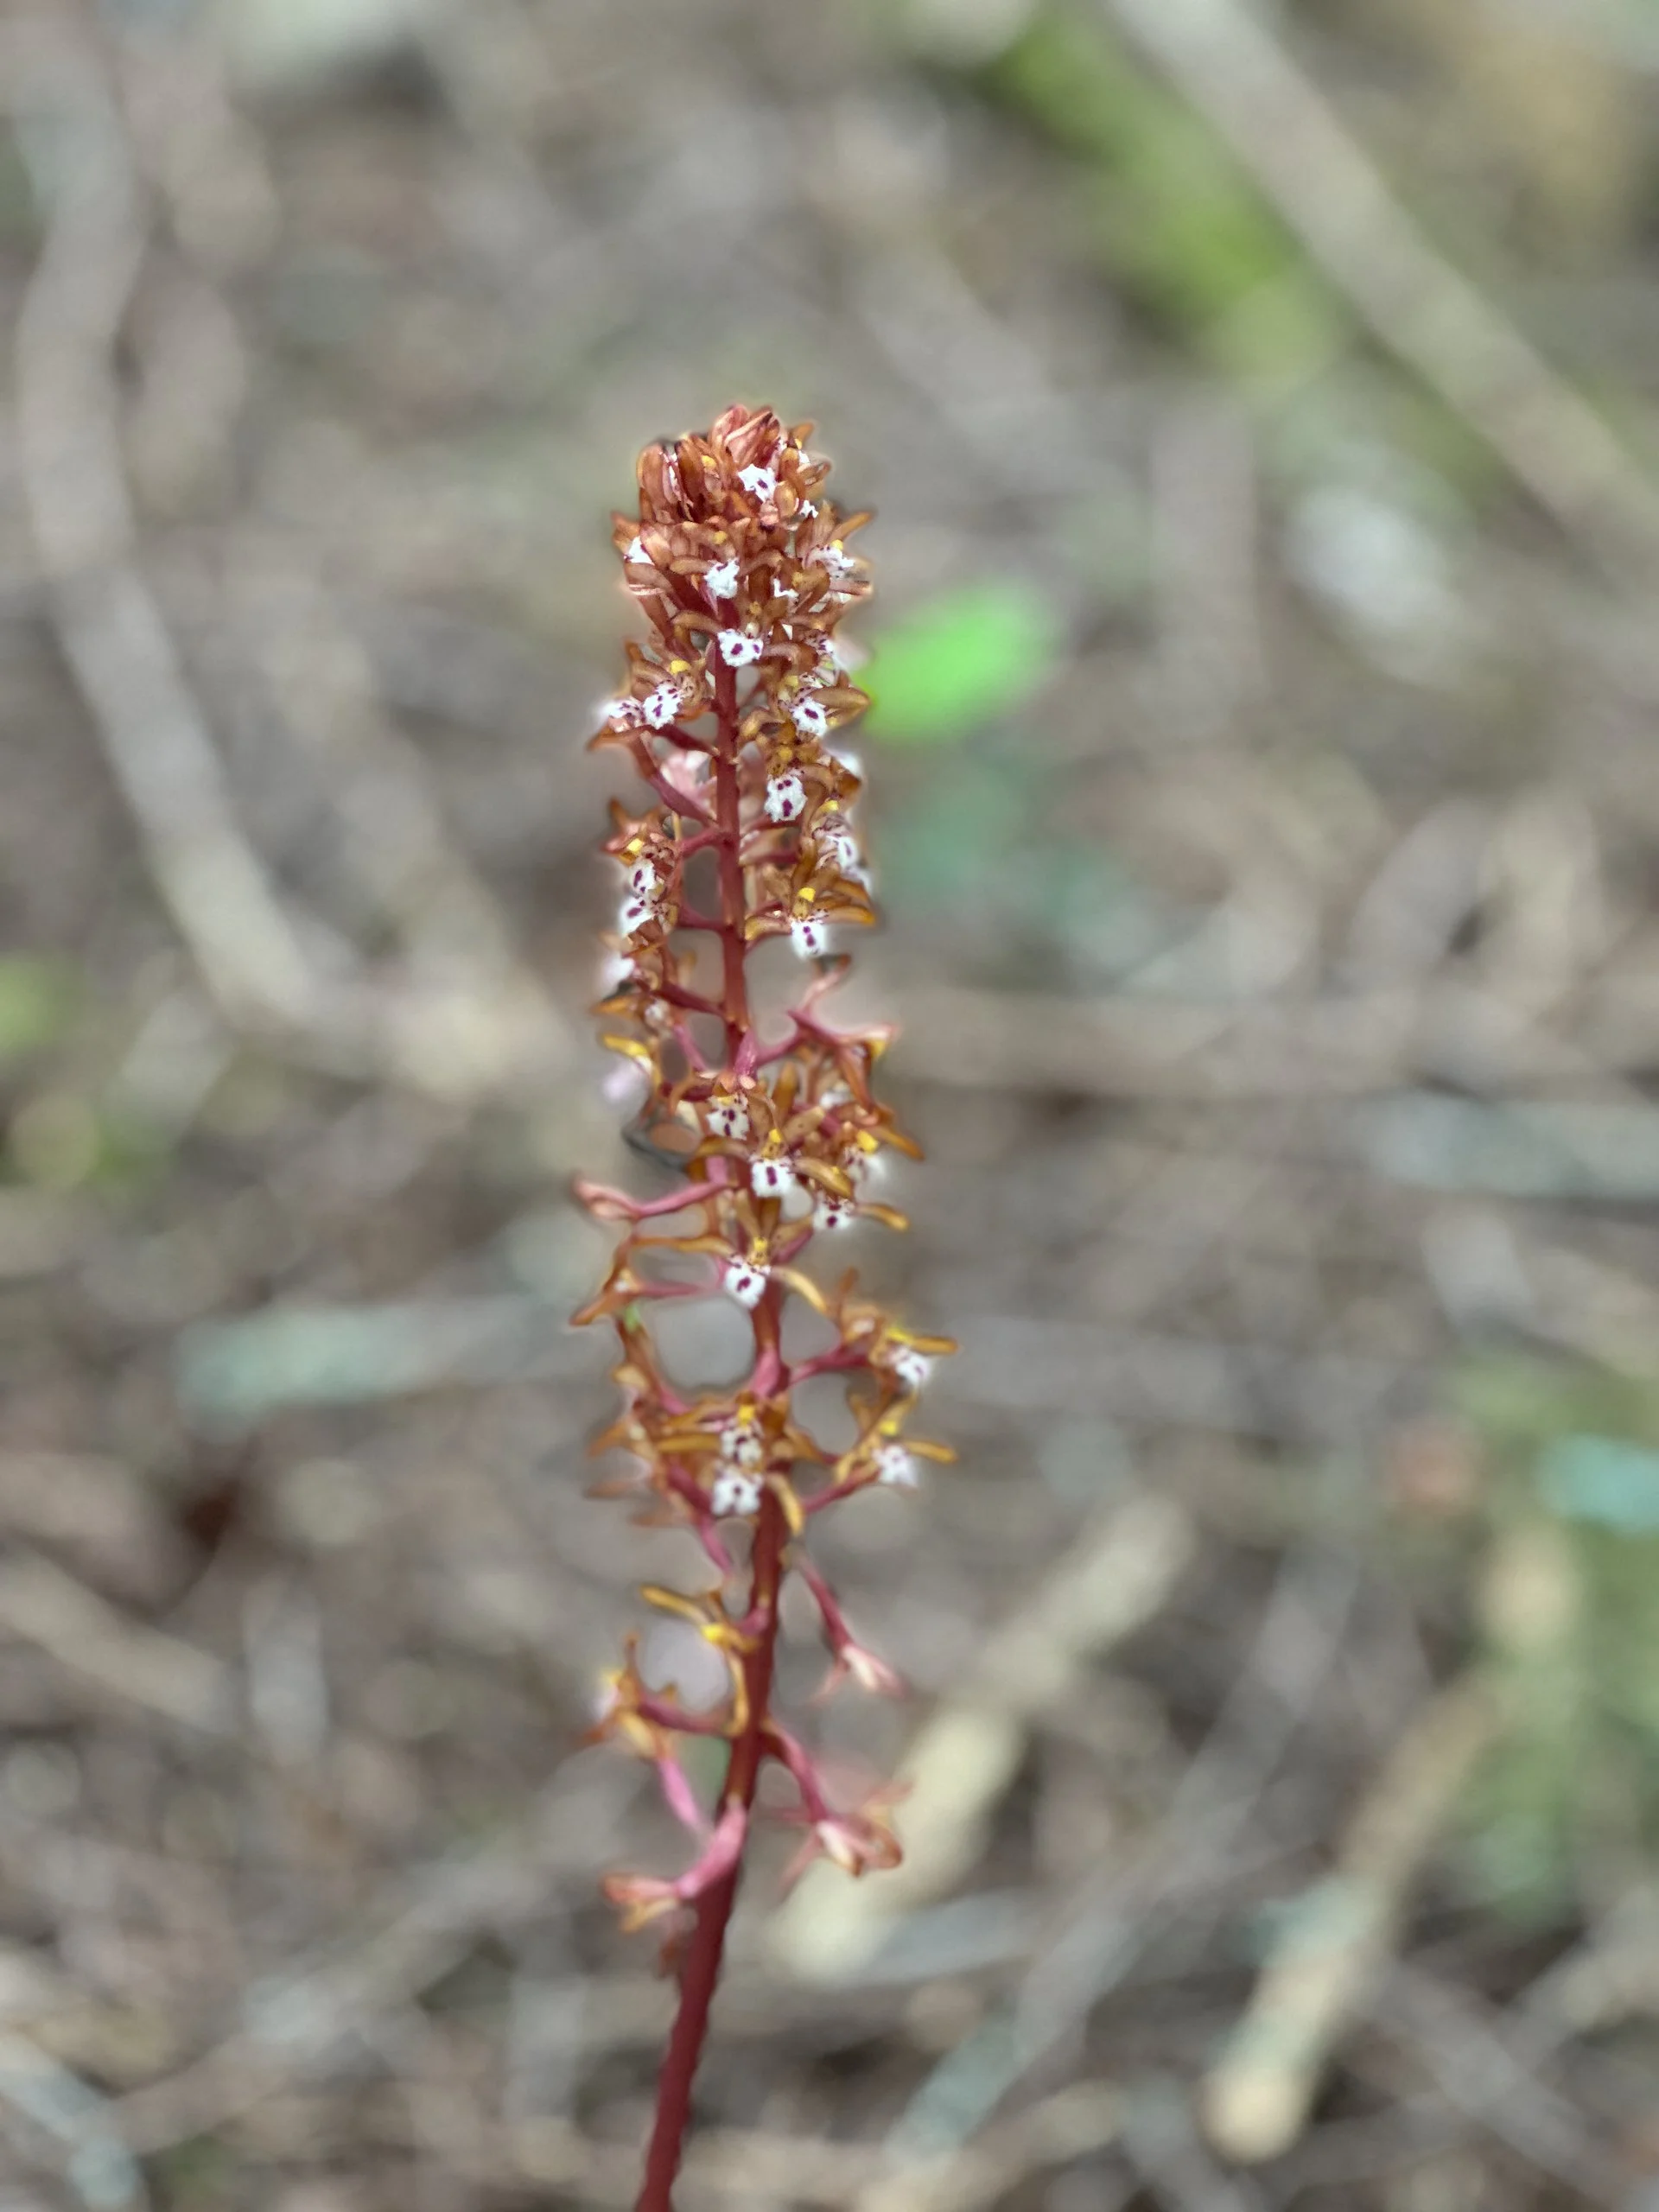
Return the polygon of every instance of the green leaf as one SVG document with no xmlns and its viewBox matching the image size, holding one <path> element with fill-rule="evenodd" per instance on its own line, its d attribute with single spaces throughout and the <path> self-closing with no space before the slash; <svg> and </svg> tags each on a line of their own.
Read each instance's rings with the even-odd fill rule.
<svg viewBox="0 0 1659 2212">
<path fill-rule="evenodd" d="M 1057 625 L 1040 594 L 1030 585 L 1007 582 L 963 588 L 925 605 L 882 634 L 856 681 L 873 698 L 872 733 L 894 743 L 924 745 L 950 742 L 1011 710 L 1035 689 L 1052 659 L 1058 642 Z"/>
<path fill-rule="evenodd" d="M 1344 340 L 1349 318 L 1281 217 L 1208 124 L 1128 54 L 1090 10 L 1061 2 L 1038 9 L 1026 31 L 983 75 L 990 94 L 1027 117 L 1081 164 L 1084 201 L 1099 251 L 1117 276 L 1177 328 L 1192 334 L 1223 366 L 1244 376 L 1300 374 L 1332 357 Z"/>
<path fill-rule="evenodd" d="M 1585 1433 L 1556 1438 L 1546 1447 L 1538 1469 L 1539 1485 L 1548 1503 L 1560 1514 L 1630 1535 L 1659 1534 L 1659 1452 L 1619 1439 Z"/>
</svg>

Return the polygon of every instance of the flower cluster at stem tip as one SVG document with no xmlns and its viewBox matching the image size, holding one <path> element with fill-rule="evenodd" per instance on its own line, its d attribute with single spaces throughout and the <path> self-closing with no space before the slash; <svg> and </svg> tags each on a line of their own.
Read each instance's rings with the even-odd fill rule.
<svg viewBox="0 0 1659 2212">
<path fill-rule="evenodd" d="M 898 1678 L 855 1640 L 805 1541 L 812 1517 L 865 1488 L 913 1486 L 920 1461 L 954 1456 L 910 1429 L 934 1359 L 955 1346 L 907 1330 L 860 1292 L 854 1272 L 827 1291 L 800 1264 L 814 1240 L 868 1218 L 902 1230 L 904 1217 L 868 1192 L 874 1160 L 884 1147 L 917 1153 L 871 1086 L 890 1028 L 833 1026 L 823 1003 L 850 963 L 830 948 L 831 930 L 874 919 L 867 875 L 849 816 L 861 779 L 838 734 L 869 702 L 843 672 L 835 632 L 869 584 L 846 541 L 867 516 L 841 516 L 823 493 L 828 466 L 806 450 L 810 429 L 739 405 L 702 434 L 647 448 L 639 461 L 639 512 L 613 518 L 626 585 L 651 626 L 647 643 L 629 643 L 627 689 L 607 706 L 594 745 L 626 752 L 652 798 L 637 816 L 615 802 L 606 850 L 623 872 L 613 986 L 597 1009 L 639 1102 L 630 1140 L 677 1172 L 674 1188 L 650 1200 L 582 1180 L 577 1192 L 594 1217 L 623 1228 L 607 1280 L 575 1319 L 611 1319 L 620 1341 L 621 1414 L 594 1447 L 626 1449 L 633 1471 L 600 1491 L 638 1495 L 645 1522 L 690 1529 L 716 1579 L 695 1596 L 648 1586 L 645 1600 L 692 1624 L 724 1662 L 729 1688 L 713 1709 L 694 1709 L 642 1678 L 634 1640 L 606 1687 L 598 1735 L 619 1740 L 656 1766 L 667 1803 L 698 1840 L 695 1864 L 676 1878 L 613 1874 L 605 1887 L 630 1927 L 662 1920 L 675 1930 L 736 1875 L 762 1767 L 776 1764 L 792 1783 L 804 1862 L 823 1854 L 855 1873 L 897 1863 L 886 1791 L 838 1810 L 810 1754 L 772 1712 L 773 1659 L 784 1580 L 795 1573 L 814 1600 L 836 1681 L 891 1693 Z M 661 1300 L 698 1296 L 731 1299 L 748 1317 L 753 1341 L 749 1372 L 734 1389 L 697 1393 L 670 1382 L 646 1319 Z M 786 938 L 807 971 L 786 1010 L 768 1022 L 751 1010 L 749 955 L 767 937 Z M 795 1392 L 812 1376 L 842 1375 L 855 1434 L 844 1450 L 830 1451 L 796 1418 Z M 719 1805 L 706 1813 L 679 1759 L 679 1745 L 694 1734 L 727 1738 L 729 1749 Z M 786 1357 L 782 1329 L 791 1297 L 817 1317 L 820 1349 Z"/>
</svg>

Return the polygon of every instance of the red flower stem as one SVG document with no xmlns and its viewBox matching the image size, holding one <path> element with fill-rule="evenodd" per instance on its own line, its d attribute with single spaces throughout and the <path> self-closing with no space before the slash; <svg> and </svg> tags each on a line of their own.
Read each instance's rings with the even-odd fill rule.
<svg viewBox="0 0 1659 2212">
<path fill-rule="evenodd" d="M 691 1012 L 709 1015 L 719 1015 L 721 1010 L 720 1007 L 702 995 L 672 982 L 665 981 L 657 988 L 657 995 L 667 1002 Z"/>
<path fill-rule="evenodd" d="M 679 1971 L 679 2005 L 659 2080 L 655 2118 L 636 2212 L 672 2212 L 672 2191 L 690 2114 L 691 2094 L 741 1872 L 741 1853 L 734 1865 L 700 1897 Z M 749 1599 L 743 1625 L 754 1639 L 742 1660 L 748 1725 L 733 1744 L 721 1801 L 721 1813 L 753 1806 L 761 1766 L 770 1750 L 769 1708 L 787 1526 L 778 1497 L 768 1491 L 756 1518 Z M 715 811 L 722 958 L 722 1014 L 726 1027 L 727 1073 L 731 1073 L 749 1026 L 746 971 L 746 890 L 741 857 L 735 672 L 724 665 L 716 670 Z M 775 1285 L 753 1315 L 757 1374 L 779 1370 L 779 1298 Z"/>
<path fill-rule="evenodd" d="M 715 766 L 715 816 L 719 834 L 719 882 L 722 921 L 723 997 L 728 1065 L 734 1058 L 748 1022 L 745 963 L 747 947 L 744 931 L 747 912 L 745 881 L 740 851 L 741 821 L 738 764 L 736 678 L 734 671 L 722 664 L 715 672 L 715 709 L 719 727 Z"/>
<path fill-rule="evenodd" d="M 670 783 L 657 763 L 643 738 L 637 736 L 632 741 L 631 748 L 639 774 L 672 813 L 693 817 L 712 827 L 714 820 L 702 803 L 689 792 Z"/>
<path fill-rule="evenodd" d="M 680 2003 L 658 2082 L 656 2115 L 636 2212 L 672 2212 L 672 2189 L 690 2119 L 692 2088 L 723 1955 L 724 1942 L 741 1873 L 741 1859 L 701 1897 L 679 1974 Z M 762 1622 L 753 1649 L 744 1656 L 749 1726 L 734 1744 L 721 1808 L 752 1808 L 763 1759 L 771 1749 L 769 1701 L 779 1619 L 778 1594 L 787 1532 L 781 1507 L 773 1493 L 766 1493 L 757 1520 L 749 1614 Z"/>
</svg>

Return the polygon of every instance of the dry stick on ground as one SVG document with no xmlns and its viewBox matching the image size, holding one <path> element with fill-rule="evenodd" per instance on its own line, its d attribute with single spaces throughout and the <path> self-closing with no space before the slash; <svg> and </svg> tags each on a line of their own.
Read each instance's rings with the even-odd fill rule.
<svg viewBox="0 0 1659 2212">
<path fill-rule="evenodd" d="M 115 2123 L 115 2108 L 97 2091 L 35 2042 L 18 2033 L 0 2030 L 0 2105 L 20 2116 L 27 2145 L 49 2145 L 62 2155 L 65 2177 L 90 2212 L 141 2212 L 149 2202 L 139 2169 Z"/>
<path fill-rule="evenodd" d="M 1018 2000 L 941 2063 L 899 2120 L 890 2138 L 895 2151 L 912 2154 L 969 2139 L 1020 2078 L 1071 2036 L 1159 1931 L 1177 1902 L 1191 1898 L 1236 1853 L 1274 1770 L 1319 1698 L 1341 1639 L 1359 1580 L 1356 1560 L 1307 1548 L 1287 1557 L 1249 1656 L 1200 1751 L 1186 1769 L 1161 1820 L 1128 1866 L 1110 1867 L 1073 1890 L 1049 1941 L 1027 1973 Z"/>
<path fill-rule="evenodd" d="M 879 2144 L 821 2139 L 804 2148 L 798 2137 L 757 2130 L 709 2128 L 692 2141 L 680 2172 L 677 2196 L 686 2212 L 988 2212 L 1027 2177 L 1109 2149 L 1119 2134 L 1116 2104 L 1091 2084 L 1071 2086 L 993 2126 L 972 2148 L 893 2174 Z M 579 2192 L 583 2203 L 631 2206 L 638 2189 L 637 2161 L 631 2146 L 588 2139 L 569 2121 L 539 2115 L 486 2137 L 484 2161 L 460 2177 L 478 2186 L 507 2190 L 528 2182 Z"/>
<path fill-rule="evenodd" d="M 1108 13 L 1211 124 L 1374 334 L 1480 435 L 1541 506 L 1621 571 L 1633 556 L 1649 564 L 1659 548 L 1659 491 L 1602 419 L 1479 290 L 1442 257 L 1392 194 L 1380 170 L 1316 85 L 1299 69 L 1261 16 L 1234 0 L 1103 0 Z"/>
<path fill-rule="evenodd" d="M 1541 2173 L 1554 2177 L 1597 2205 L 1628 2204 L 1629 2165 L 1607 2146 L 1605 2121 L 1598 2126 L 1575 2104 L 1540 2078 L 1535 2066 L 1541 2053 L 1516 2048 L 1503 2022 L 1468 1991 L 1450 1986 L 1407 1964 L 1396 1964 L 1376 1994 L 1370 2010 L 1381 2030 L 1397 2038 L 1416 2064 L 1430 2072 L 1444 2101 L 1475 2120 Z"/>
<path fill-rule="evenodd" d="M 19 134 L 48 227 L 19 317 L 16 338 L 16 399 L 22 479 L 63 652 L 99 726 L 111 767 L 139 826 L 157 886 L 219 1003 L 238 1020 L 301 1027 L 315 1020 L 316 988 L 306 957 L 255 856 L 235 825 L 218 759 L 154 597 L 134 563 L 137 531 L 125 481 L 111 358 L 147 247 L 146 219 L 119 120 L 92 55 L 72 40 L 35 41 L 15 35 L 4 53 L 10 107 L 33 126 Z"/>
<path fill-rule="evenodd" d="M 1042 1093 L 1060 1090 L 1124 1099 L 1222 1100 L 1362 1096 L 1398 1087 L 1440 1067 L 1452 1041 L 1491 1086 L 1584 1077 L 1650 1060 L 1659 1025 L 1650 1017 L 1628 1025 L 1604 1055 L 1452 976 L 1424 982 L 1233 1004 L 1100 997 L 1079 999 L 946 985 L 908 988 L 899 999 L 909 1067 L 917 1077 L 956 1087 Z"/>
<path fill-rule="evenodd" d="M 113 355 L 147 250 L 147 208 L 120 116 L 93 50 L 73 38 L 30 32 L 10 39 L 3 56 L 9 105 L 36 126 L 19 136 L 47 221 L 46 238 L 18 320 L 16 379 L 21 472 L 57 635 L 141 837 L 153 880 L 226 1019 L 340 1071 L 378 1074 L 449 1097 L 541 1083 L 567 1056 L 567 1032 L 542 995 L 514 969 L 440 988 L 370 989 L 360 976 L 327 975 L 313 963 L 238 821 L 213 737 L 161 608 L 137 558 L 137 534 L 120 445 Z"/>
<path fill-rule="evenodd" d="M 112 2108 L 125 2139 L 144 2152 L 214 2132 L 293 2082 L 326 2067 L 342 2042 L 423 1992 L 467 1956 L 483 1932 L 557 1909 L 557 1891 L 596 1866 L 624 1792 L 586 1770 L 567 1767 L 523 1821 L 481 1850 L 473 1846 L 388 1883 L 382 1896 L 358 1910 L 353 1928 L 376 1923 L 344 1948 L 336 1939 L 321 1943 L 315 1955 L 254 1984 L 245 1993 L 240 2023 L 211 2048 L 173 2073 L 131 2091 Z M 593 2040 L 599 2045 L 632 2039 L 630 2014 Z"/>
<path fill-rule="evenodd" d="M 118 1701 L 137 1703 L 177 1725 L 214 1737 L 233 1732 L 236 1700 L 233 1673 L 217 1656 L 129 1617 L 46 1557 L 15 1547 L 0 1565 L 0 1631 L 35 1643 L 72 1673 L 83 1676 Z"/>
<path fill-rule="evenodd" d="M 1332 2045 L 1371 1978 L 1385 1962 L 1398 1929 L 1408 1885 L 1440 1833 L 1472 1766 L 1497 1732 L 1499 1700 L 1484 1678 L 1471 1675 L 1447 1686 L 1420 1713 L 1368 1791 L 1340 1848 L 1332 1876 L 1301 1898 L 1259 1979 L 1251 2002 L 1202 2091 L 1205 2126 L 1216 2146 L 1230 2158 L 1253 2162 L 1281 2155 L 1300 2135 Z"/>
</svg>

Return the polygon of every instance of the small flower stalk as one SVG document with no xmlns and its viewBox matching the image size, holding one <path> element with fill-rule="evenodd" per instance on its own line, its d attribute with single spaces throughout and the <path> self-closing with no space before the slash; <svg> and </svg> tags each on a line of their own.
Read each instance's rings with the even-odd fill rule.
<svg viewBox="0 0 1659 2212">
<path fill-rule="evenodd" d="M 639 513 L 615 518 L 615 544 L 651 636 L 628 646 L 628 679 L 592 743 L 627 753 L 649 794 L 638 815 L 616 804 L 606 851 L 621 871 L 613 986 L 597 1009 L 638 1103 L 629 1141 L 675 1172 L 674 1187 L 650 1199 L 584 1181 L 577 1193 L 594 1216 L 622 1230 L 607 1279 L 576 1320 L 610 1319 L 620 1338 L 622 1414 L 597 1442 L 632 1454 L 633 1471 L 601 1492 L 637 1496 L 645 1523 L 687 1528 L 700 1542 L 712 1580 L 696 1593 L 646 1587 L 646 1603 L 690 1624 L 723 1661 L 728 1689 L 714 1710 L 695 1709 L 643 1679 L 633 1640 L 607 1685 L 599 1729 L 654 1766 L 666 1803 L 692 1837 L 690 1865 L 678 1875 L 612 1874 L 604 1885 L 628 1927 L 662 1926 L 677 1968 L 681 2001 L 663 2072 L 639 2212 L 667 2212 L 690 2113 L 690 2091 L 764 1768 L 785 1777 L 802 1840 L 795 1867 L 824 1855 L 854 1875 L 898 1863 L 887 1789 L 857 1807 L 837 1806 L 809 1750 L 773 1710 L 781 1590 L 794 1573 L 813 1602 L 830 1660 L 827 1683 L 893 1694 L 898 1677 L 855 1639 L 809 1547 L 813 1519 L 865 1488 L 914 1486 L 923 1462 L 954 1456 L 912 1428 L 932 1363 L 952 1344 L 909 1331 L 860 1293 L 853 1272 L 827 1289 L 807 1264 L 813 1243 L 864 1221 L 906 1225 L 869 1187 L 884 1147 L 917 1154 L 872 1087 L 891 1029 L 836 1026 L 825 1004 L 850 963 L 836 940 L 874 919 L 868 880 L 850 816 L 861 781 L 841 732 L 868 703 L 843 671 L 836 632 L 869 584 L 847 541 L 867 516 L 842 517 L 823 493 L 828 467 L 770 411 L 733 407 L 705 434 L 647 448 L 639 462 Z M 665 1375 L 649 1322 L 654 1306 L 688 1296 L 730 1300 L 747 1319 L 753 1345 L 747 1375 L 734 1389 L 700 1391 Z M 799 1386 L 823 1375 L 844 1376 L 855 1433 L 844 1450 L 823 1446 L 796 1415 Z M 775 937 L 803 966 L 777 1014 L 757 1007 L 750 962 Z M 721 1738 L 728 1751 L 718 1803 L 703 1808 L 678 1756 L 692 1736 Z M 810 1313 L 817 1348 L 785 1352 L 789 1303 Z"/>
</svg>

